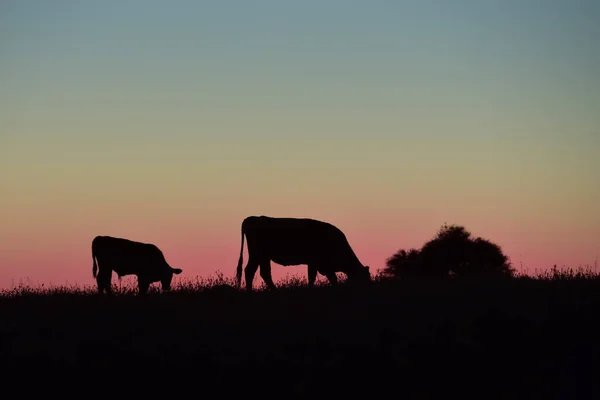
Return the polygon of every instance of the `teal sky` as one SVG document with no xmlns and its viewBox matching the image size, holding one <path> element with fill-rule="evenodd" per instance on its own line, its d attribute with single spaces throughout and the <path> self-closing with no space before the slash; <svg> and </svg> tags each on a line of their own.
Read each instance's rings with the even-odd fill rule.
<svg viewBox="0 0 600 400">
<path fill-rule="evenodd" d="M 206 119 L 208 124 L 232 123 L 236 119 L 269 118 L 276 122 L 280 118 L 297 118 L 310 113 L 312 119 L 332 115 L 387 126 L 368 132 L 376 138 L 416 137 L 416 132 L 390 125 L 385 119 L 420 118 L 435 126 L 438 121 L 457 119 L 483 125 L 460 132 L 428 131 L 433 140 L 442 136 L 474 136 L 499 135 L 501 127 L 485 125 L 487 121 L 510 126 L 511 121 L 536 124 L 536 139 L 565 140 L 572 124 L 582 125 L 568 137 L 589 141 L 597 124 L 600 53 L 598 49 L 600 4 L 594 1 L 515 0 L 487 1 L 292 1 L 3 1 L 1 7 L 1 74 L 3 119 L 14 119 L 30 109 L 60 114 L 64 108 L 87 113 L 97 110 L 96 119 L 143 115 L 149 125 L 156 121 L 145 114 L 148 107 L 162 108 L 173 117 L 191 121 Z M 341 131 L 320 129 L 302 131 L 309 137 L 365 137 L 363 127 Z M 250 135 L 267 138 L 287 136 L 285 131 L 264 129 L 256 132 L 228 131 L 232 139 Z M 224 130 L 203 129 L 203 137 L 224 137 Z M 180 130 L 171 133 L 177 137 L 186 133 Z M 87 119 L 91 126 L 101 121 Z M 152 134 L 140 128 L 139 134 Z"/>
<path fill-rule="evenodd" d="M 62 228 L 66 255 L 67 241 L 82 236 L 72 268 L 89 258 L 87 244 L 98 231 L 130 233 L 117 222 L 116 210 L 131 219 L 141 201 L 150 210 L 162 210 L 160 223 L 145 222 L 142 240 L 162 241 L 209 239 L 208 230 L 220 232 L 213 247 L 238 245 L 238 225 L 247 214 L 302 215 L 342 222 L 356 239 L 368 262 L 382 268 L 384 259 L 400 247 L 419 246 L 444 222 L 464 223 L 475 234 L 497 239 L 512 257 L 536 268 L 555 263 L 591 263 L 600 251 L 600 169 L 597 164 L 600 140 L 600 1 L 556 0 L 274 1 L 117 1 L 13 0 L 0 2 L 0 205 L 5 222 L 0 231 L 2 262 L 17 266 L 32 260 L 15 252 L 22 242 Z M 236 250 L 226 256 L 211 255 L 211 263 L 235 264 Z M 180 262 L 202 256 L 190 250 Z M 152 192 L 155 185 L 163 188 L 169 195 Z"/>
</svg>

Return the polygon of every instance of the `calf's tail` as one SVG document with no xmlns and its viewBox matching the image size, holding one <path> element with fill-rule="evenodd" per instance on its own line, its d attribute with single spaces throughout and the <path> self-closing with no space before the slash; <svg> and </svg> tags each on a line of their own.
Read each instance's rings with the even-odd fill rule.
<svg viewBox="0 0 600 400">
<path fill-rule="evenodd" d="M 242 223 L 241 234 L 241 246 L 240 255 L 237 267 L 236 274 L 236 284 L 238 288 L 241 286 L 242 271 L 243 259 L 244 236 L 244 232 L 243 225 Z"/>
</svg>

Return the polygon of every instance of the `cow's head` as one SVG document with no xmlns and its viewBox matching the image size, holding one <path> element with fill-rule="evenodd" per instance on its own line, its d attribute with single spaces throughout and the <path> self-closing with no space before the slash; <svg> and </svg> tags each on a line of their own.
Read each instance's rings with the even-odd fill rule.
<svg viewBox="0 0 600 400">
<path fill-rule="evenodd" d="M 372 279 L 369 266 L 358 266 L 358 267 L 351 272 L 352 273 L 347 274 L 350 282 L 351 281 L 357 283 L 369 283 L 373 280 Z"/>
<path fill-rule="evenodd" d="M 182 269 L 169 267 L 166 271 L 164 276 L 161 280 L 162 290 L 164 291 L 168 291 L 172 288 L 170 287 L 171 283 L 173 274 L 180 274 L 182 271 Z"/>
</svg>

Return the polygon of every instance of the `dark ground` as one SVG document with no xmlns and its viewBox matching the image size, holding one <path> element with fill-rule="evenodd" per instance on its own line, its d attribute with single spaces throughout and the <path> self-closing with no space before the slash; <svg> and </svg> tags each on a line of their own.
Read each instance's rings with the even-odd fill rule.
<svg viewBox="0 0 600 400">
<path fill-rule="evenodd" d="M 24 390 L 69 391 L 81 384 L 87 392 L 110 398 L 122 387 L 140 387 L 140 395 L 147 391 L 185 389 L 195 397 L 266 396 L 288 397 L 300 394 L 318 398 L 328 393 L 349 397 L 443 397 L 470 394 L 482 399 L 497 398 L 593 398 L 600 393 L 600 279 L 537 280 L 520 278 L 501 282 L 379 282 L 359 291 L 348 287 L 286 287 L 277 292 L 248 293 L 218 289 L 192 290 L 184 288 L 168 294 L 152 294 L 144 299 L 127 293 L 104 299 L 93 293 L 22 294 L 0 299 L 0 320 L 2 381 L 23 395 Z"/>
</svg>

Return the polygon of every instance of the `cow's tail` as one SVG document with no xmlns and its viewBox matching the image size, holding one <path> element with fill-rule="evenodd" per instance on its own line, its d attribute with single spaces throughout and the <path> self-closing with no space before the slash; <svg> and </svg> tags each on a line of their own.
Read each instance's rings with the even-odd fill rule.
<svg viewBox="0 0 600 400">
<path fill-rule="evenodd" d="M 93 277 L 96 278 L 98 268 L 96 260 L 96 255 L 94 249 L 94 243 L 92 243 L 92 250 L 93 268 Z"/>
<path fill-rule="evenodd" d="M 238 262 L 236 273 L 236 284 L 238 288 L 241 286 L 242 272 L 243 258 L 244 236 L 244 225 L 242 222 L 241 233 L 241 245 L 240 256 Z"/>
</svg>

